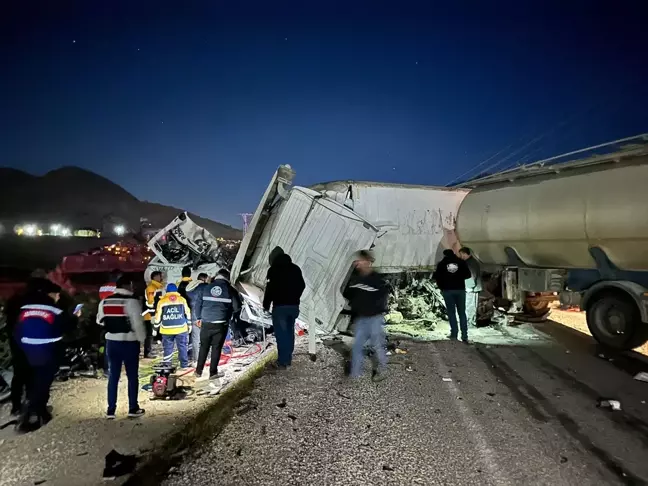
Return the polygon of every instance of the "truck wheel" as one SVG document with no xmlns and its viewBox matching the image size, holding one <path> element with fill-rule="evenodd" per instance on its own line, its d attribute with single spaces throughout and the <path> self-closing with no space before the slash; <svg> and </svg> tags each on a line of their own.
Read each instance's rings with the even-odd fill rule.
<svg viewBox="0 0 648 486">
<path fill-rule="evenodd" d="M 613 292 L 611 293 L 604 293 L 597 297 L 588 307 L 586 315 L 589 329 L 595 339 L 604 346 L 620 350 L 632 350 L 648 341 L 648 325 L 641 322 L 639 310 L 630 297 L 621 293 Z"/>
<path fill-rule="evenodd" d="M 532 316 L 537 316 L 545 314 L 549 309 L 549 302 L 543 301 L 539 301 L 525 300 L 523 307 L 524 312 Z"/>
</svg>

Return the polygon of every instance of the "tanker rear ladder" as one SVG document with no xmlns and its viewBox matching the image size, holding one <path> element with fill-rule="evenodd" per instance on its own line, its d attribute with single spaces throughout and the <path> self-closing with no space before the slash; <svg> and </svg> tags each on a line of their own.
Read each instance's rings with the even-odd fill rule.
<svg viewBox="0 0 648 486">
<path fill-rule="evenodd" d="M 520 179 L 555 173 L 556 174 L 564 171 L 605 164 L 611 165 L 648 155 L 648 133 L 620 139 L 570 152 L 492 174 L 457 184 L 450 187 L 457 188 L 468 188 L 472 189 L 483 186 L 505 182 L 511 182 Z M 567 157 L 592 151 L 599 149 L 607 149 L 607 153 L 593 155 L 589 157 L 563 162 L 556 162 Z"/>
</svg>

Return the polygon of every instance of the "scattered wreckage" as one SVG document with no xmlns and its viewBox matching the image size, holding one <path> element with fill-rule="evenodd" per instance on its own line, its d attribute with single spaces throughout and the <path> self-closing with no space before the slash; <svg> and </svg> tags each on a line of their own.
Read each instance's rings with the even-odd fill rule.
<svg viewBox="0 0 648 486">
<path fill-rule="evenodd" d="M 318 184 L 309 188 L 291 185 L 296 174 L 289 165 L 281 165 L 272 178 L 252 218 L 230 273 L 245 301 L 245 319 L 267 325 L 270 320 L 261 305 L 270 252 L 278 245 L 302 268 L 306 284 L 299 321 L 322 333 L 347 330 L 351 319 L 341 292 L 351 273 L 354 252 L 371 248 L 376 256 L 376 269 L 387 276 L 407 273 L 428 276 L 444 249 L 469 246 L 482 265 L 485 290 L 480 298 L 477 317 L 507 324 L 513 319 L 542 321 L 549 315 L 549 303 L 558 300 L 583 307 L 588 313 L 588 325 L 595 339 L 610 348 L 629 349 L 648 341 L 648 262 L 645 257 L 646 233 L 641 213 L 648 203 L 648 193 L 643 189 L 648 181 L 648 134 L 593 147 L 605 153 L 591 157 L 592 147 L 474 180 L 449 188 L 353 181 L 342 181 Z M 422 300 L 398 292 L 397 304 L 413 319 L 430 322 L 439 318 L 437 309 L 422 306 Z M 423 301 L 441 302 L 430 286 Z M 314 333 L 308 349 L 314 354 Z M 410 290 L 420 292 L 427 284 Z M 572 160 L 577 153 L 586 158 Z"/>
<path fill-rule="evenodd" d="M 151 273 L 155 271 L 162 271 L 168 282 L 174 282 L 181 279 L 182 269 L 188 266 L 192 268 L 192 275 L 195 279 L 198 274 L 203 272 L 214 276 L 218 270 L 227 265 L 223 252 L 217 239 L 209 231 L 193 222 L 186 212 L 175 218 L 149 240 L 148 246 L 155 256 L 149 261 L 145 271 L 145 280 L 149 282 Z"/>
</svg>

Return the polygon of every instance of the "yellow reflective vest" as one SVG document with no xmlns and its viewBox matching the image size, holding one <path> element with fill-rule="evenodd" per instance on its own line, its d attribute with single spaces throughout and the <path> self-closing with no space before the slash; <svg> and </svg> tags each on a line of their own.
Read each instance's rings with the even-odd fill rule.
<svg viewBox="0 0 648 486">
<path fill-rule="evenodd" d="M 188 324 L 191 318 L 191 312 L 187 301 L 177 292 L 167 292 L 164 296 L 160 298 L 153 321 L 154 325 L 159 328 L 160 335 L 175 335 L 188 332 Z"/>
</svg>

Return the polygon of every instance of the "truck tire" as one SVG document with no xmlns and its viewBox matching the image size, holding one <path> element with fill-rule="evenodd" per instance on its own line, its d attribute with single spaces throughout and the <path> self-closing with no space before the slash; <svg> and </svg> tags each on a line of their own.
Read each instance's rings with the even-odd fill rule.
<svg viewBox="0 0 648 486">
<path fill-rule="evenodd" d="M 586 312 L 588 327 L 593 337 L 601 344 L 607 347 L 618 350 L 630 350 L 648 342 L 648 325 L 642 322 L 639 310 L 631 297 L 621 292 L 605 292 L 594 297 Z"/>
</svg>

